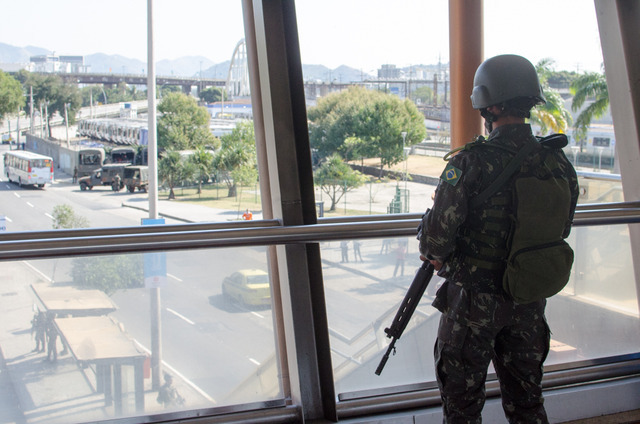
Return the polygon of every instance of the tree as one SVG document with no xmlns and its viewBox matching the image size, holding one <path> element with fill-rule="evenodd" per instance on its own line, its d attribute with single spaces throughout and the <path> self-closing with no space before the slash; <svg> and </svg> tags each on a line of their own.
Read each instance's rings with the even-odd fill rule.
<svg viewBox="0 0 640 424">
<path fill-rule="evenodd" d="M 52 222 L 53 229 L 62 229 L 85 228 L 89 227 L 89 221 L 84 217 L 77 215 L 71 206 L 66 204 L 56 205 L 53 209 L 52 213 L 53 219 L 53 224 Z"/>
<path fill-rule="evenodd" d="M 171 149 L 164 152 L 158 163 L 158 170 L 159 178 L 165 182 L 169 187 L 170 190 L 168 199 L 175 199 L 174 187 L 181 182 L 192 178 L 195 170 L 195 168 L 184 160 L 180 152 Z"/>
<path fill-rule="evenodd" d="M 85 228 L 90 226 L 88 219 L 79 215 L 77 215 L 71 206 L 67 204 L 63 204 L 54 206 L 52 213 L 53 220 L 52 225 L 53 229 L 62 229 Z M 55 274 L 57 267 L 58 260 L 54 259 L 51 281 L 55 281 Z"/>
<path fill-rule="evenodd" d="M 237 186 L 239 183 L 246 184 L 256 181 L 257 177 L 257 165 L 254 128 L 252 121 L 246 121 L 238 124 L 231 134 L 222 136 L 220 149 L 214 156 L 213 164 L 215 169 L 220 172 L 228 188 L 228 197 L 234 197 L 237 192 Z"/>
<path fill-rule="evenodd" d="M 137 255 L 125 254 L 127 255 L 107 256 L 74 259 L 71 272 L 74 285 L 81 287 L 81 288 L 102 290 L 109 295 L 114 293 L 117 289 L 122 289 L 142 287 L 144 280 L 144 264 L 142 255 Z"/>
<path fill-rule="evenodd" d="M 414 90 L 411 95 L 412 99 L 417 103 L 428 104 L 432 104 L 434 97 L 434 92 L 431 87 L 424 85 L 426 86 L 421 86 Z"/>
<path fill-rule="evenodd" d="M 82 98 L 79 88 L 74 84 L 65 84 L 59 75 L 51 74 L 43 75 L 21 71 L 18 74 L 18 79 L 21 80 L 25 90 L 30 92 L 33 88 L 33 108 L 39 110 L 43 105 L 43 114 L 46 109 L 47 115 L 45 118 L 48 124 L 52 116 L 57 113 L 64 118 L 66 105 L 69 124 L 75 123 L 76 112 L 80 109 L 82 102 Z M 49 129 L 49 137 L 51 137 L 51 126 L 47 125 Z M 30 102 L 27 107 L 29 113 L 31 113 Z"/>
<path fill-rule="evenodd" d="M 586 138 L 587 131 L 590 125 L 592 120 L 602 117 L 606 112 L 610 104 L 609 99 L 608 88 L 605 76 L 603 74 L 594 72 L 587 72 L 576 79 L 571 85 L 571 91 L 573 98 L 571 107 L 573 111 L 580 110 L 588 99 L 593 99 L 593 102 L 581 111 L 576 120 L 574 127 L 574 135 L 576 139 L 581 142 Z"/>
<path fill-rule="evenodd" d="M 87 86 L 81 89 L 82 101 L 82 105 L 86 107 L 100 103 L 110 103 L 129 102 L 137 100 L 143 100 L 147 98 L 147 94 L 146 91 L 138 91 L 135 85 L 128 86 L 125 82 L 120 82 L 116 88 L 106 88 L 102 86 L 97 86 L 93 85 Z"/>
<path fill-rule="evenodd" d="M 331 205 L 328 211 L 335 211 L 337 204 L 346 193 L 364 184 L 365 176 L 361 173 L 352 169 L 337 153 L 327 158 L 314 173 L 314 184 L 320 187 L 322 191 L 328 195 L 331 201 Z"/>
<path fill-rule="evenodd" d="M 332 94 L 319 100 L 317 106 L 309 110 L 308 115 L 310 122 L 310 145 L 317 150 L 320 157 L 324 158 L 340 152 L 346 161 L 364 157 L 378 157 L 381 161 L 381 168 L 400 162 L 404 157 L 402 132 L 406 132 L 405 146 L 409 147 L 422 141 L 426 135 L 423 116 L 409 99 L 403 101 L 393 95 L 365 89 L 361 87 L 353 87 L 348 90 Z M 358 139 L 358 148 L 354 149 L 344 143 L 352 143 L 354 138 Z"/>
<path fill-rule="evenodd" d="M 211 132 L 209 128 L 210 116 L 206 108 L 198 106 L 196 100 L 181 93 L 170 93 L 164 97 L 158 106 L 158 110 L 161 114 L 158 120 L 158 148 L 179 150 L 196 149 L 200 147 L 216 145 L 216 139 Z"/>
<path fill-rule="evenodd" d="M 199 98 L 204 102 L 209 103 L 213 103 L 220 102 L 223 98 L 223 94 L 226 101 L 226 94 L 222 88 L 216 87 L 208 87 L 199 92 Z"/>
<path fill-rule="evenodd" d="M 562 98 L 557 90 L 551 88 L 548 81 L 555 73 L 552 68 L 554 61 L 547 58 L 539 61 L 536 68 L 546 101 L 546 103 L 535 108 L 531 112 L 531 124 L 537 124 L 540 128 L 540 133 L 545 134 L 549 132 L 555 132 L 564 133 L 572 121 L 571 115 L 564 106 Z"/>
<path fill-rule="evenodd" d="M 25 105 L 22 87 L 19 81 L 4 72 L 0 71 L 0 120 L 4 119 L 5 115 L 17 113 L 19 109 Z"/>
<path fill-rule="evenodd" d="M 210 152 L 202 148 L 198 148 L 193 155 L 189 157 L 189 161 L 193 164 L 195 171 L 195 175 L 198 181 L 198 194 L 201 194 L 202 190 L 202 183 L 208 181 L 209 177 L 212 172 L 213 168 L 213 154 Z"/>
</svg>

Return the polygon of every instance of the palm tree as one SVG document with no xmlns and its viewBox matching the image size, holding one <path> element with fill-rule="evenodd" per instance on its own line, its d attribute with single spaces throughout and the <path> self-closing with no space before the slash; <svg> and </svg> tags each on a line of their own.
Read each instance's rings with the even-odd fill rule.
<svg viewBox="0 0 640 424">
<path fill-rule="evenodd" d="M 193 165 L 195 169 L 195 173 L 198 180 L 198 189 L 197 193 L 200 194 L 202 193 L 202 183 L 208 181 L 209 175 L 211 174 L 213 166 L 213 154 L 207 151 L 200 147 L 195 151 L 193 155 L 189 157 L 189 160 Z"/>
<path fill-rule="evenodd" d="M 594 101 L 581 111 L 576 120 L 574 127 L 574 132 L 576 140 L 580 140 L 581 146 L 592 120 L 602 117 L 606 112 L 609 106 L 609 99 L 608 88 L 604 74 L 595 72 L 587 72 L 576 79 L 571 85 L 571 92 L 574 96 L 572 102 L 572 110 L 576 111 L 580 109 L 588 99 L 594 99 Z"/>
<path fill-rule="evenodd" d="M 545 134 L 549 132 L 564 133 L 572 121 L 571 113 L 563 106 L 563 100 L 558 91 L 549 86 L 548 79 L 553 72 L 552 67 L 554 60 L 547 58 L 539 61 L 536 66 L 536 70 L 546 99 L 546 103 L 532 110 L 530 120 L 532 124 L 537 124 L 540 128 L 540 134 Z"/>
<path fill-rule="evenodd" d="M 175 199 L 174 187 L 180 180 L 183 173 L 182 169 L 183 167 L 182 158 L 179 152 L 174 150 L 167 150 L 162 156 L 158 164 L 158 169 L 159 177 L 166 182 L 169 186 L 170 191 L 168 199 Z"/>
</svg>

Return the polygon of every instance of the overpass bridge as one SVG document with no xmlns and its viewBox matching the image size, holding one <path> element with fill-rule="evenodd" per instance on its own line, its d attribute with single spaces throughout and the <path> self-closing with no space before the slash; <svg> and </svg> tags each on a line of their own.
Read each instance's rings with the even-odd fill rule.
<svg viewBox="0 0 640 424">
<path fill-rule="evenodd" d="M 147 74 L 125 74 L 103 73 L 60 73 L 58 74 L 66 83 L 89 84 L 101 84 L 107 87 L 111 88 L 118 85 L 119 83 L 124 82 L 129 85 L 147 85 Z M 182 87 L 183 93 L 190 93 L 193 86 L 197 87 L 198 92 L 206 88 L 214 86 L 217 87 L 225 87 L 227 80 L 220 79 L 206 78 L 166 76 L 156 76 L 156 83 L 157 87 L 171 85 Z"/>
</svg>

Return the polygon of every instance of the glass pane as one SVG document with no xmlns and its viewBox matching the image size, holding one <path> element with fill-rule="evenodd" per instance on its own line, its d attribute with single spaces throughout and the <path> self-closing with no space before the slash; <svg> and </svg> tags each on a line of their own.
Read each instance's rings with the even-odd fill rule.
<svg viewBox="0 0 640 424">
<path fill-rule="evenodd" d="M 570 242 L 575 252 L 575 259 L 570 282 L 562 293 L 550 299 L 547 308 L 547 316 L 552 333 L 552 350 L 546 364 L 561 363 L 637 352 L 640 348 L 639 329 L 638 296 L 633 267 L 628 225 L 581 227 L 573 228 Z"/>
<path fill-rule="evenodd" d="M 16 405 L 14 412 L 37 417 L 40 422 L 81 422 L 182 410 L 193 410 L 275 400 L 283 398 L 277 355 L 269 285 L 258 287 L 247 285 L 236 287 L 226 283 L 225 277 L 237 272 L 244 276 L 266 275 L 266 248 L 235 248 L 229 249 L 184 251 L 150 254 L 71 258 L 4 263 L 0 271 L 1 290 L 0 311 L 3 317 L 0 327 L 0 342 L 6 364 L 3 374 L 9 378 L 0 393 L 2 405 Z M 159 385 L 165 385 L 168 376 L 175 391 L 166 386 L 153 388 L 151 366 L 155 342 L 159 340 L 162 374 L 158 375 Z M 155 258 L 166 265 L 166 277 L 152 272 Z M 157 291 L 160 308 L 156 314 L 152 301 Z M 161 329 L 158 336 L 152 329 L 157 321 Z M 146 288 L 145 284 L 160 288 Z"/>
<path fill-rule="evenodd" d="M 315 175 L 316 197 L 323 199 L 325 216 L 357 214 L 359 208 L 346 206 L 343 198 L 358 186 L 373 185 L 389 180 L 398 182 L 402 188 L 404 181 L 420 182 L 438 180 L 444 163 L 430 160 L 442 156 L 450 149 L 449 128 L 449 82 L 448 1 L 425 2 L 409 0 L 395 3 L 390 9 L 380 2 L 350 1 L 347 6 L 341 2 L 300 2 L 296 6 L 310 127 L 310 137 L 317 168 Z M 588 0 L 565 1 L 559 6 L 551 0 L 545 0 L 534 8 L 524 1 L 501 0 L 484 3 L 485 56 L 519 53 L 540 67 L 539 74 L 550 104 L 557 108 L 533 117 L 532 124 L 539 136 L 560 131 L 568 135 L 570 142 L 565 151 L 581 174 L 620 174 L 615 159 L 616 140 L 608 107 L 588 121 L 583 137 L 573 129 L 580 115 L 601 96 L 608 97 L 602 66 L 603 62 L 594 5 Z M 598 74 L 602 89 L 589 94 L 584 105 L 574 107 L 571 84 L 588 73 Z M 522 22 L 548 22 L 548 10 L 575 17 L 538 36 L 535 43 L 521 42 L 531 38 L 530 28 Z M 380 107 L 384 102 L 408 100 L 423 119 L 416 127 L 410 127 L 407 120 L 386 111 L 399 109 Z M 387 197 L 387 213 L 415 211 L 412 188 L 407 196 Z M 336 154 L 364 177 L 350 176 L 351 171 L 337 168 L 340 164 L 327 160 Z M 609 202 L 621 196 L 619 192 L 602 197 L 583 195 L 588 201 Z M 542 125 L 557 121 L 559 125 Z M 558 37 L 566 41 L 559 44 Z"/>
<path fill-rule="evenodd" d="M 13 144 L 3 142 L 0 154 L 22 148 L 52 157 L 54 180 L 47 179 L 44 187 L 32 186 L 27 169 L 15 164 L 15 173 L 2 168 L 2 187 L 0 216 L 7 216 L 7 231 L 47 230 L 60 227 L 53 217 L 57 217 L 55 206 L 67 205 L 78 219 L 65 221 L 63 225 L 99 227 L 140 225 L 139 219 L 127 219 L 136 215 L 122 206 L 148 210 L 147 93 L 147 3 L 118 0 L 99 10 L 77 1 L 62 0 L 55 7 L 28 1 L 14 4 L 6 13 L 14 16 L 10 24 L 0 26 L 0 36 L 8 51 L 0 68 L 8 72 L 25 71 L 20 78 L 26 99 L 20 114 L 12 112 L 3 121 L 3 135 L 12 135 Z M 185 220 L 206 221 L 240 220 L 247 209 L 253 212 L 252 219 L 261 219 L 261 206 L 256 172 L 237 172 L 239 168 L 255 170 L 255 154 L 227 166 L 213 163 L 213 157 L 233 149 L 234 144 L 220 144 L 242 122 L 253 125 L 241 1 L 186 0 L 177 7 L 175 2 L 160 2 L 153 7 L 154 39 L 158 104 L 158 141 L 160 153 L 170 149 L 180 151 L 179 166 L 164 172 L 170 165 L 159 163 L 159 212 Z M 200 216 L 171 215 L 168 200 L 172 186 L 175 202 L 201 212 Z M 55 21 L 59 30 L 48 34 L 42 31 L 24 31 L 24 28 L 45 28 Z M 249 152 L 255 151 L 255 139 L 250 132 L 245 143 Z M 170 122 L 162 117 L 178 110 L 186 110 Z M 114 24 L 127 30 L 102 31 Z M 71 93 L 61 101 L 57 93 Z M 69 117 L 70 126 L 64 125 L 65 112 Z M 198 164 L 190 167 L 182 166 L 190 161 Z M 203 155 L 195 154 L 198 148 L 204 149 Z M 18 124 L 23 132 L 18 137 Z"/>
<path fill-rule="evenodd" d="M 383 330 L 390 326 L 420 263 L 415 238 L 379 239 L 322 243 L 322 256 L 335 383 L 337 394 L 434 381 L 433 350 L 440 315 L 431 305 L 438 286 L 443 280 L 434 276 L 405 331 L 396 344 L 397 353 L 391 356 L 379 377 L 374 373 L 390 341 Z M 571 280 L 561 293 L 549 299 L 546 314 L 552 332 L 551 351 L 544 365 L 561 364 L 637 352 L 640 348 L 638 329 L 639 319 L 637 290 L 633 270 L 628 225 L 575 227 L 568 241 L 576 252 Z"/>
<path fill-rule="evenodd" d="M 441 158 L 449 149 L 448 5 L 446 1 L 425 2 L 409 0 L 396 3 L 390 8 L 385 2 L 299 2 L 296 6 L 299 28 L 302 64 L 308 108 L 310 137 L 315 166 L 316 200 L 324 202 L 324 216 L 424 212 L 430 194 L 419 190 L 422 183 L 435 184 L 445 165 Z M 351 202 L 353 192 L 371 193 L 356 203 Z M 342 162 L 348 162 L 353 169 L 345 168 Z M 411 114 L 403 114 L 407 104 Z"/>
<path fill-rule="evenodd" d="M 337 394 L 380 387 L 409 384 L 435 380 L 433 365 L 433 346 L 440 314 L 430 305 L 441 279 L 434 276 L 401 338 L 396 345 L 397 353 L 390 357 L 380 377 L 374 373 L 390 341 L 383 330 L 390 326 L 421 262 L 415 238 L 395 238 L 340 241 L 322 243 L 321 248 L 331 347 L 336 389 Z"/>
</svg>

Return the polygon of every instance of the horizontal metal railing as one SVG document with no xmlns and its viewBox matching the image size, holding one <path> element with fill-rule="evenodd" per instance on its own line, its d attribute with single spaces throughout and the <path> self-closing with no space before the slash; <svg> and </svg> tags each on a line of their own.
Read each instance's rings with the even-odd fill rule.
<svg viewBox="0 0 640 424">
<path fill-rule="evenodd" d="M 0 260 L 10 260 L 123 253 L 208 248 L 233 247 L 315 242 L 346 239 L 397 237 L 415 235 L 421 217 L 420 213 L 319 219 L 318 224 L 287 226 L 282 225 L 276 220 L 254 221 L 250 222 L 158 225 L 131 227 L 76 229 L 72 230 L 52 230 L 36 232 L 8 233 L 0 236 Z M 577 209 L 573 226 L 583 226 L 640 223 L 640 202 L 626 202 L 603 205 L 582 205 Z"/>
</svg>

